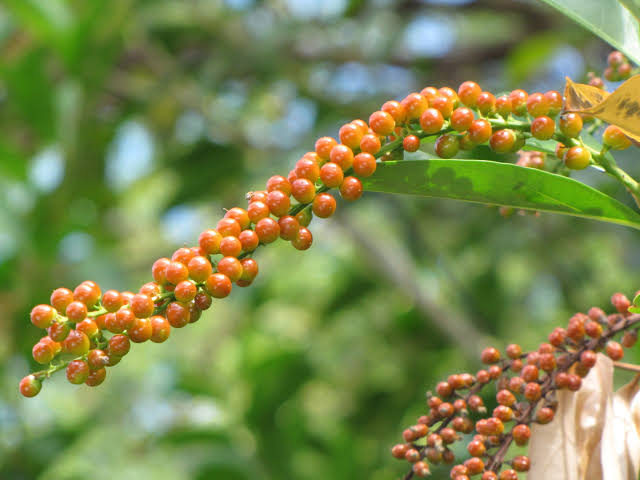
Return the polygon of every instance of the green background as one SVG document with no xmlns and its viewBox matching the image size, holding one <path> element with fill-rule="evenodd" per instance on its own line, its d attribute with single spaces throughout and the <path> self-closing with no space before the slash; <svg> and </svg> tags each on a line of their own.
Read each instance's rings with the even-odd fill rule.
<svg viewBox="0 0 640 480">
<path fill-rule="evenodd" d="M 4 0 L 0 12 L 0 479 L 151 479 L 393 479 L 405 473 L 406 463 L 392 460 L 389 447 L 401 440 L 401 430 L 425 412 L 424 392 L 452 372 L 478 370 L 478 351 L 488 342 L 502 348 L 511 341 L 532 349 L 575 311 L 606 304 L 615 290 L 633 295 L 640 256 L 638 233 L 622 227 L 548 214 L 501 217 L 496 209 L 453 201 L 368 193 L 354 206 L 340 202 L 336 218 L 313 221 L 314 246 L 304 253 L 280 243 L 259 251 L 260 275 L 250 289 L 235 289 L 230 299 L 218 302 L 192 327 L 173 331 L 168 343 L 137 345 L 97 389 L 71 386 L 59 373 L 34 400 L 18 396 L 17 381 L 35 366 L 29 351 L 40 334 L 27 319 L 32 305 L 46 302 L 52 289 L 93 279 L 104 289 L 134 290 L 149 279 L 151 263 L 182 245 L 193 245 L 200 231 L 214 225 L 226 208 L 243 204 L 246 191 L 261 189 L 272 173 L 286 173 L 319 135 L 335 135 L 341 123 L 367 116 L 384 102 L 431 84 L 454 86 L 470 78 L 496 93 L 518 87 L 532 91 L 563 88 L 565 75 L 582 82 L 590 68 L 601 72 L 609 47 L 551 9 L 535 2 L 485 1 L 286 0 L 258 1 Z M 576 177 L 629 204 L 616 184 L 593 171 Z M 618 157 L 630 174 L 640 174 L 636 149 Z M 638 353 L 628 352 L 629 361 L 640 361 Z M 434 478 L 449 478 L 437 469 Z"/>
</svg>

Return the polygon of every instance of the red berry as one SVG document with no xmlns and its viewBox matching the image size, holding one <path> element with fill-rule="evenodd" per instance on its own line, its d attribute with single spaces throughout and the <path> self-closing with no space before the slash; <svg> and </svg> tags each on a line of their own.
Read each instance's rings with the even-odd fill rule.
<svg viewBox="0 0 640 480">
<path fill-rule="evenodd" d="M 83 360 L 73 360 L 67 365 L 66 370 L 66 376 L 69 382 L 73 384 L 80 384 L 84 383 L 87 379 L 89 375 L 90 371 L 88 364 Z"/>
<path fill-rule="evenodd" d="M 129 337 L 132 342 L 138 343 L 142 343 L 147 341 L 151 338 L 153 330 L 152 324 L 149 318 L 137 318 L 135 321 L 133 326 L 127 332 Z"/>
<path fill-rule="evenodd" d="M 511 99 L 508 96 L 504 95 L 497 98 L 495 104 L 496 109 L 497 113 L 503 117 L 509 116 L 513 111 L 513 107 Z"/>
<path fill-rule="evenodd" d="M 516 89 L 509 94 L 509 99 L 511 100 L 512 108 L 513 112 L 518 115 L 523 115 L 526 111 L 526 105 L 528 97 L 527 92 L 521 89 Z"/>
<path fill-rule="evenodd" d="M 507 356 L 512 359 L 517 359 L 521 357 L 522 355 L 522 349 L 520 345 L 516 344 L 511 344 L 507 346 L 506 351 Z"/>
<path fill-rule="evenodd" d="M 459 86 L 457 95 L 462 103 L 469 107 L 476 107 L 478 99 L 482 92 L 480 86 L 476 83 L 472 81 L 466 81 Z"/>
<path fill-rule="evenodd" d="M 518 446 L 522 446 L 527 444 L 531 435 L 531 432 L 528 426 L 523 424 L 520 424 L 515 426 L 512 430 L 513 439 Z"/>
<path fill-rule="evenodd" d="M 175 328 L 182 328 L 190 322 L 191 318 L 190 308 L 188 304 L 176 301 L 177 302 L 171 302 L 167 307 L 165 313 L 167 319 L 170 325 Z"/>
<path fill-rule="evenodd" d="M 182 247 L 175 250 L 171 258 L 171 261 L 176 262 L 183 263 L 181 264 L 187 265 L 188 261 L 196 254 L 189 248 L 185 247 Z"/>
<path fill-rule="evenodd" d="M 90 350 L 87 356 L 87 362 L 89 366 L 90 370 L 97 370 L 102 368 L 108 364 L 108 356 L 103 350 L 99 349 Z"/>
<path fill-rule="evenodd" d="M 237 237 L 233 236 L 223 237 L 220 247 L 220 253 L 225 256 L 230 256 L 235 257 L 239 256 L 242 252 L 242 245 L 240 241 Z"/>
<path fill-rule="evenodd" d="M 394 120 L 397 124 L 404 122 L 406 116 L 406 112 L 404 107 L 399 102 L 395 101 L 387 101 L 382 105 L 381 110 L 388 113 L 392 116 Z"/>
<path fill-rule="evenodd" d="M 371 129 L 377 134 L 383 136 L 387 136 L 393 133 L 395 126 L 395 121 L 391 114 L 383 111 L 377 111 L 372 114 L 369 119 L 369 124 Z"/>
<path fill-rule="evenodd" d="M 236 220 L 242 229 L 246 229 L 249 225 L 250 221 L 247 211 L 243 209 L 238 207 L 234 207 L 226 212 L 224 218 L 230 218 Z"/>
<path fill-rule="evenodd" d="M 360 148 L 362 152 L 367 153 L 374 155 L 379 152 L 380 148 L 381 148 L 381 144 L 380 140 L 378 136 L 374 134 L 368 134 L 364 135 L 360 143 Z"/>
<path fill-rule="evenodd" d="M 100 288 L 93 282 L 83 282 L 74 289 L 73 295 L 75 300 L 85 303 L 89 308 L 95 305 L 100 297 L 101 293 Z"/>
<path fill-rule="evenodd" d="M 320 177 L 325 186 L 329 188 L 334 188 L 340 186 L 344 178 L 343 169 L 337 164 L 332 162 L 328 162 L 321 167 L 320 173 Z"/>
<path fill-rule="evenodd" d="M 97 386 L 103 383 L 106 377 L 106 368 L 102 368 L 97 370 L 90 372 L 85 381 L 85 385 L 92 387 Z"/>
<path fill-rule="evenodd" d="M 530 382 L 525 385 L 524 393 L 524 397 L 530 402 L 534 402 L 540 399 L 541 395 L 541 388 L 539 384 L 534 382 Z"/>
<path fill-rule="evenodd" d="M 624 134 L 620 128 L 614 125 L 609 125 L 603 133 L 603 144 L 614 150 L 623 150 L 628 148 L 631 146 L 631 142 L 629 138 Z"/>
<path fill-rule="evenodd" d="M 50 362 L 55 356 L 54 349 L 52 345 L 48 343 L 39 342 L 34 345 L 32 349 L 32 356 L 36 362 L 42 364 L 46 364 Z"/>
<path fill-rule="evenodd" d="M 352 149 L 355 149 L 359 147 L 361 139 L 365 133 L 359 126 L 352 122 L 348 124 L 343 125 L 339 130 L 339 138 L 341 143 L 347 146 Z"/>
<path fill-rule="evenodd" d="M 353 165 L 353 169 L 356 175 L 363 177 L 367 177 L 371 175 L 375 172 L 376 168 L 376 159 L 372 154 L 363 152 L 358 154 L 354 158 Z"/>
<path fill-rule="evenodd" d="M 298 231 L 295 238 L 292 240 L 292 244 L 296 249 L 301 250 L 306 250 L 311 246 L 313 239 L 311 232 L 305 227 L 301 227 Z"/>
<path fill-rule="evenodd" d="M 217 232 L 223 237 L 230 236 L 238 236 L 242 229 L 239 223 L 235 219 L 229 218 L 224 218 L 219 220 L 216 227 Z M 206 252 L 207 250 L 203 248 Z"/>
<path fill-rule="evenodd" d="M 484 115 L 488 115 L 493 113 L 496 109 L 496 98 L 492 93 L 488 92 L 482 92 L 478 97 L 476 106 L 480 112 Z"/>
<path fill-rule="evenodd" d="M 407 444 L 398 444 L 394 445 L 391 451 L 393 457 L 397 459 L 405 459 L 406 452 L 409 450 L 410 446 Z"/>
<path fill-rule="evenodd" d="M 210 254 L 212 255 L 218 253 L 220 244 L 222 239 L 222 235 L 215 230 L 209 229 L 201 233 L 199 239 L 199 245 L 205 254 Z M 158 283 L 160 283 L 157 279 Z"/>
<path fill-rule="evenodd" d="M 255 250 L 259 244 L 260 240 L 256 232 L 252 230 L 243 230 L 238 238 L 241 244 L 243 251 L 247 252 L 251 252 Z M 207 276 L 202 279 L 195 280 L 199 283 L 203 282 L 211 273 L 211 269 Z"/>
<path fill-rule="evenodd" d="M 280 229 L 280 237 L 285 240 L 293 240 L 297 234 L 300 227 L 299 223 L 295 217 L 288 215 L 280 218 L 278 222 Z"/>
<path fill-rule="evenodd" d="M 188 267 L 184 264 L 180 262 L 175 261 L 171 261 L 167 267 L 165 271 L 165 275 L 168 282 L 174 285 L 176 285 L 182 281 L 189 279 L 189 272 Z"/>
<path fill-rule="evenodd" d="M 131 310 L 136 317 L 141 318 L 147 318 L 152 315 L 155 307 L 153 300 L 149 296 L 141 294 L 135 294 L 131 300 L 130 305 Z"/>
<path fill-rule="evenodd" d="M 70 327 L 68 323 L 64 322 L 65 323 L 55 323 L 50 326 L 47 330 L 49 336 L 53 341 L 58 342 L 62 342 L 67 336 L 70 330 Z"/>
<path fill-rule="evenodd" d="M 414 152 L 418 150 L 420 146 L 420 140 L 417 136 L 413 135 L 407 135 L 403 140 L 403 149 L 406 151 L 410 152 Z"/>
<path fill-rule="evenodd" d="M 443 96 L 439 96 L 430 101 L 430 107 L 438 110 L 445 119 L 449 119 L 453 111 L 454 107 L 454 103 L 451 98 Z"/>
<path fill-rule="evenodd" d="M 560 131 L 566 136 L 570 138 L 577 137 L 580 133 L 583 127 L 583 123 L 582 119 L 579 114 L 573 113 L 567 113 L 560 116 L 558 124 Z"/>
<path fill-rule="evenodd" d="M 277 190 L 281 191 L 287 195 L 291 195 L 291 186 L 289 181 L 285 178 L 279 175 L 275 175 L 270 177 L 266 184 L 267 192 L 275 191 Z"/>
<path fill-rule="evenodd" d="M 474 144 L 480 144 L 484 143 L 490 139 L 492 134 L 492 127 L 488 120 L 482 119 L 475 119 L 472 123 L 468 130 L 469 138 Z"/>
<path fill-rule="evenodd" d="M 550 117 L 546 116 L 540 116 L 535 118 L 531 124 L 531 133 L 536 139 L 545 140 L 552 138 L 555 132 L 555 123 Z"/>
<path fill-rule="evenodd" d="M 51 304 L 60 314 L 64 314 L 68 305 L 74 300 L 72 291 L 66 288 L 59 288 L 54 290 L 51 296 L 50 300 Z"/>
<path fill-rule="evenodd" d="M 266 203 L 272 213 L 276 216 L 281 216 L 286 215 L 290 207 L 290 200 L 289 196 L 285 192 L 278 190 L 272 190 L 267 195 L 267 199 Z M 235 236 L 239 235 L 241 231 L 238 231 Z"/>
<path fill-rule="evenodd" d="M 363 189 L 361 181 L 358 178 L 351 176 L 345 178 L 341 185 L 339 190 L 341 195 L 345 200 L 352 201 L 359 199 L 362 194 Z"/>
<path fill-rule="evenodd" d="M 606 349 L 605 350 L 607 355 L 614 361 L 618 361 L 622 359 L 624 355 L 624 351 L 621 345 L 617 342 L 613 341 L 609 341 L 606 345 Z"/>
<path fill-rule="evenodd" d="M 237 281 L 240 277 L 242 273 L 242 267 L 239 260 L 234 257 L 224 257 L 218 261 L 217 268 L 218 272 L 224 274 L 233 282 Z"/>
<path fill-rule="evenodd" d="M 481 361 L 486 364 L 492 364 L 497 363 L 500 359 L 500 353 L 495 347 L 489 347 L 484 349 L 481 355 Z"/>
<path fill-rule="evenodd" d="M 76 330 L 85 334 L 87 337 L 92 338 L 98 333 L 98 326 L 96 322 L 90 318 L 86 318 L 86 319 L 76 325 Z"/>
<path fill-rule="evenodd" d="M 207 291 L 212 297 L 217 298 L 223 298 L 229 295 L 231 291 L 232 287 L 232 283 L 230 279 L 225 275 L 221 273 L 214 273 L 208 277 L 205 283 L 205 287 Z"/>
<path fill-rule="evenodd" d="M 171 330 L 171 326 L 169 322 L 165 317 L 159 316 L 153 316 L 149 319 L 151 326 L 151 335 L 150 340 L 155 343 L 161 343 L 167 340 L 170 335 Z"/>
<path fill-rule="evenodd" d="M 113 355 L 121 357 L 126 355 L 130 349 L 130 343 L 129 338 L 125 335 L 120 334 L 116 334 L 111 337 L 108 342 L 108 353 L 110 356 Z"/>
<path fill-rule="evenodd" d="M 49 305 L 38 305 L 31 310 L 30 317 L 32 324 L 39 328 L 45 329 L 53 324 L 57 313 L 55 308 Z M 78 302 L 77 303 L 84 306 L 85 314 L 86 317 L 86 306 Z"/>
<path fill-rule="evenodd" d="M 554 116 L 561 111 L 563 104 L 563 99 L 561 94 L 557 91 L 551 90 L 552 91 L 547 91 L 544 95 L 549 105 L 549 109 L 548 116 Z"/>
<path fill-rule="evenodd" d="M 337 164 L 341 167 L 343 171 L 348 169 L 352 167 L 354 155 L 352 149 L 345 145 L 339 144 L 334 147 L 331 151 L 330 156 L 330 161 Z"/>
<path fill-rule="evenodd" d="M 536 421 L 541 424 L 545 424 L 550 423 L 553 419 L 555 414 L 553 409 L 548 407 L 540 407 L 536 413 Z"/>
<path fill-rule="evenodd" d="M 321 218 L 327 218 L 331 216 L 335 211 L 336 207 L 336 203 L 335 198 L 331 195 L 327 193 L 319 193 L 314 199 L 312 207 L 313 213 L 317 216 Z"/>
<path fill-rule="evenodd" d="M 315 146 L 315 151 L 320 158 L 325 161 L 329 159 L 330 152 L 337 144 L 336 140 L 330 137 L 321 137 L 316 141 Z"/>
<path fill-rule="evenodd" d="M 262 243 L 266 244 L 271 243 L 279 237 L 280 231 L 278 223 L 274 220 L 269 217 L 268 218 L 264 218 L 258 221 L 255 227 L 255 231 L 259 238 Z"/>
<path fill-rule="evenodd" d="M 189 273 L 189 277 L 198 283 L 204 282 L 208 276 L 212 273 L 212 266 L 210 262 L 206 257 L 202 256 L 195 256 L 188 262 L 187 268 Z M 233 237 L 225 237 L 223 240 L 227 238 L 235 238 Z"/>
<path fill-rule="evenodd" d="M 314 183 L 310 180 L 306 178 L 300 178 L 295 180 L 292 184 L 292 194 L 295 199 L 300 203 L 308 204 L 312 202 L 315 196 L 316 192 Z M 320 170 L 318 167 L 318 178 Z"/>
<path fill-rule="evenodd" d="M 82 332 L 75 330 L 71 330 L 65 339 L 62 343 L 62 347 L 65 352 L 78 356 L 86 354 L 89 350 L 90 346 L 90 341 L 86 334 Z"/>
<path fill-rule="evenodd" d="M 179 283 L 175 288 L 174 293 L 176 300 L 180 302 L 188 302 L 194 299 L 197 293 L 197 286 L 191 281 L 187 280 Z M 225 238 L 230 238 L 229 236 Z"/>
<path fill-rule="evenodd" d="M 420 123 L 421 127 L 426 134 L 434 134 L 438 132 L 442 129 L 444 122 L 444 118 L 441 112 L 434 108 L 428 108 L 423 113 L 420 118 Z"/>
<path fill-rule="evenodd" d="M 491 136 L 490 141 L 490 145 L 491 149 L 498 153 L 507 153 L 512 152 L 516 143 L 516 136 L 513 130 L 507 129 L 502 129 L 497 131 Z"/>
<path fill-rule="evenodd" d="M 474 120 L 474 115 L 472 111 L 468 108 L 464 107 L 458 107 L 451 115 L 450 122 L 452 127 L 457 131 L 462 132 L 468 130 Z"/>
<path fill-rule="evenodd" d="M 541 93 L 534 93 L 527 98 L 526 107 L 529 114 L 534 117 L 539 117 L 547 115 L 549 112 L 549 108 L 550 108 L 548 99 Z"/>
<path fill-rule="evenodd" d="M 411 93 L 400 102 L 401 106 L 404 108 L 407 120 L 411 120 L 420 118 L 423 113 L 429 106 L 429 101 L 424 97 L 418 93 Z"/>
<path fill-rule="evenodd" d="M 20 381 L 19 388 L 20 393 L 25 397 L 33 397 L 37 395 L 40 391 L 42 387 L 42 383 L 38 378 L 33 375 L 27 375 Z"/>
</svg>

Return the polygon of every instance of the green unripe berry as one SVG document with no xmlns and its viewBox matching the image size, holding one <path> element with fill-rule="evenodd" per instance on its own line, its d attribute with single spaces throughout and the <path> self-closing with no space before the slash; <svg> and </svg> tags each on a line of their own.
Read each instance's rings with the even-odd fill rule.
<svg viewBox="0 0 640 480">
<path fill-rule="evenodd" d="M 436 141 L 435 146 L 435 150 L 437 155 L 442 158 L 452 158 L 458 153 L 459 149 L 459 142 L 458 137 L 453 135 L 446 134 L 439 137 Z"/>
</svg>

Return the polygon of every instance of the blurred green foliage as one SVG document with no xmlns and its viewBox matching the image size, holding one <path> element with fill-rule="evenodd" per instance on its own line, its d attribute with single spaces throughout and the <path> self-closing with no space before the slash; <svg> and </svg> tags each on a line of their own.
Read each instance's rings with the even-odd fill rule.
<svg viewBox="0 0 640 480">
<path fill-rule="evenodd" d="M 424 392 L 449 373 L 479 368 L 476 355 L 442 332 L 442 322 L 455 315 L 501 347 L 514 340 L 531 349 L 575 310 L 605 304 L 617 289 L 632 294 L 640 256 L 638 234 L 620 227 L 548 215 L 501 218 L 495 209 L 453 202 L 368 194 L 336 221 L 313 221 L 315 246 L 304 254 L 282 244 L 258 252 L 261 273 L 254 285 L 215 305 L 196 325 L 173 333 L 167 344 L 137 346 L 97 389 L 70 386 L 60 374 L 33 400 L 19 398 L 16 382 L 34 365 L 29 353 L 39 334 L 27 319 L 33 304 L 46 302 L 52 289 L 93 278 L 104 288 L 134 289 L 148 280 L 153 260 L 195 240 L 198 234 L 275 172 L 285 173 L 318 136 L 335 133 L 342 122 L 367 115 L 385 101 L 430 84 L 451 86 L 472 78 L 489 90 L 562 88 L 564 75 L 582 79 L 588 68 L 601 68 L 608 47 L 547 8 L 534 3 L 497 0 L 458 1 L 146 0 L 5 0 L 0 6 L 0 342 L 0 479 L 137 479 L 390 479 L 402 475 L 406 464 L 391 460 L 388 448 L 400 439 L 401 430 L 424 411 Z M 402 273 L 431 307 L 418 307 L 415 296 L 395 282 L 384 265 L 395 265 L 401 257 L 411 261 Z M 617 184 L 585 172 L 581 178 L 614 195 Z M 632 153 L 620 162 L 632 173 L 640 173 Z M 380 249 L 363 248 L 362 234 Z"/>
</svg>

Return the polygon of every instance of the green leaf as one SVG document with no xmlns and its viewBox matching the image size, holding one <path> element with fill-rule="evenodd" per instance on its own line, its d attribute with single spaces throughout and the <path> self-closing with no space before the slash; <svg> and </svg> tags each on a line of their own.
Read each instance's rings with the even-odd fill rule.
<svg viewBox="0 0 640 480">
<path fill-rule="evenodd" d="M 373 176 L 363 180 L 364 189 L 369 191 L 417 195 L 455 199 L 472 202 L 571 215 L 624 225 L 640 229 L 640 215 L 625 205 L 593 188 L 573 179 L 543 171 L 510 164 L 481 160 L 437 159 L 381 163 Z"/>
<path fill-rule="evenodd" d="M 617 0 L 541 0 L 555 8 L 565 15 L 577 22 L 614 47 L 624 53 L 637 64 L 640 63 L 640 37 L 639 20 L 635 17 Z M 635 1 L 625 0 L 625 3 L 638 5 Z"/>
<path fill-rule="evenodd" d="M 618 0 L 629 12 L 636 20 L 640 22 L 640 0 Z"/>
</svg>

